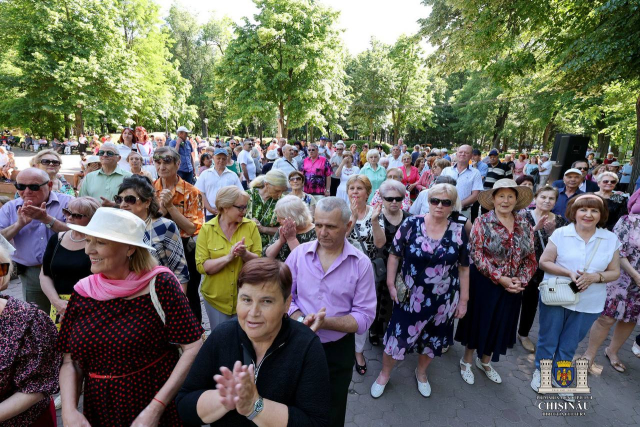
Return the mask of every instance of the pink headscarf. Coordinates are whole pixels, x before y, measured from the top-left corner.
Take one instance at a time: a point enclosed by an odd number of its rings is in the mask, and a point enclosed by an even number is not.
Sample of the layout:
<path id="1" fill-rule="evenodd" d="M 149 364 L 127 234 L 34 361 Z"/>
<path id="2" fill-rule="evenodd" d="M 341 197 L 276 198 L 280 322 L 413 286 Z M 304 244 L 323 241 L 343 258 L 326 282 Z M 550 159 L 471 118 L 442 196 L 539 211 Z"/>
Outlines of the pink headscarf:
<path id="1" fill-rule="evenodd" d="M 640 188 L 638 191 L 634 192 L 627 204 L 629 214 L 640 214 Z"/>
<path id="2" fill-rule="evenodd" d="M 115 280 L 109 279 L 101 273 L 92 275 L 80 280 L 74 287 L 74 288 L 79 295 L 101 301 L 111 300 L 117 298 L 125 298 L 133 295 L 145 288 L 149 283 L 151 279 L 159 274 L 164 272 L 174 274 L 168 267 L 157 266 L 142 275 L 132 272 L 123 280 Z"/>

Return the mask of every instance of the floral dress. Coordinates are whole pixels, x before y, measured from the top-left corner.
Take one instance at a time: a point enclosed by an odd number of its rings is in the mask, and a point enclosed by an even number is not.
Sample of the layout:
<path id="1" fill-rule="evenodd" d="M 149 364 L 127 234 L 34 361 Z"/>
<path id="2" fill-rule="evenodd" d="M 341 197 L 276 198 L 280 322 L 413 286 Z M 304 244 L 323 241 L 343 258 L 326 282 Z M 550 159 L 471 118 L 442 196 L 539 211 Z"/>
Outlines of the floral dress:
<path id="1" fill-rule="evenodd" d="M 385 353 L 397 360 L 403 360 L 406 354 L 416 351 L 432 358 L 441 355 L 443 347 L 452 344 L 454 324 L 454 316 L 460 297 L 460 287 L 458 266 L 469 266 L 469 256 L 467 246 L 467 237 L 463 225 L 451 221 L 441 240 L 431 239 L 426 233 L 424 216 L 415 216 L 405 220 L 396 233 L 390 253 L 403 259 L 401 273 L 410 292 L 410 296 L 405 303 L 394 305 L 392 316 L 384 338 Z"/>
<path id="2" fill-rule="evenodd" d="M 621 267 L 619 279 L 606 285 L 607 291 L 607 297 L 604 310 L 602 314 L 620 321 L 627 322 L 635 322 L 640 325 L 640 288 Z M 625 257 L 636 271 L 640 270 L 640 214 L 633 214 L 621 217 L 615 226 L 613 231 L 618 237 L 622 245 L 620 248 L 620 257 Z"/>
<path id="3" fill-rule="evenodd" d="M 248 191 L 250 197 L 247 208 L 246 217 L 250 219 L 257 219 L 263 227 L 276 227 L 280 225 L 277 221 L 277 217 L 275 213 L 275 207 L 278 200 L 272 199 L 263 200 L 257 188 L 253 188 Z M 262 248 L 268 245 L 271 239 L 271 235 L 261 233 Z"/>

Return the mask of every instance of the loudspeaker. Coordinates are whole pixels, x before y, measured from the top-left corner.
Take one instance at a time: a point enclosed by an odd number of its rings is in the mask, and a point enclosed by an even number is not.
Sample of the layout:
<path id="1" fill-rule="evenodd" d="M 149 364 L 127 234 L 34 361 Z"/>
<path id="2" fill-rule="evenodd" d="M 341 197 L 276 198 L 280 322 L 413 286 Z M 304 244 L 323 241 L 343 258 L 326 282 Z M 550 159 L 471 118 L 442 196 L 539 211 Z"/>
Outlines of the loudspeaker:
<path id="1" fill-rule="evenodd" d="M 578 160 L 585 160 L 587 149 L 590 141 L 589 137 L 583 135 L 563 134 L 556 134 L 551 159 L 557 165 L 561 166 L 561 174 L 564 174 L 565 171 L 570 168 L 572 163 Z"/>

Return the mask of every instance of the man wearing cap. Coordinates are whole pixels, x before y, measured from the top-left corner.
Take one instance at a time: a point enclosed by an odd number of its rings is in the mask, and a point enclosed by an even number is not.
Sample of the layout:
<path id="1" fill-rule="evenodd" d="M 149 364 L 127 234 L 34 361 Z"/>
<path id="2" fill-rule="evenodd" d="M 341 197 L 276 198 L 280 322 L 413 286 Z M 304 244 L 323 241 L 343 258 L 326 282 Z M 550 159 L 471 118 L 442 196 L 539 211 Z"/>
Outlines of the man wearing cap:
<path id="1" fill-rule="evenodd" d="M 567 204 L 574 196 L 585 193 L 579 188 L 583 180 L 582 172 L 578 169 L 572 168 L 564 172 L 563 181 L 564 186 L 558 188 L 558 197 L 555 205 L 552 211 L 555 214 L 567 219 L 565 215 Z"/>
<path id="2" fill-rule="evenodd" d="M 120 168 L 118 165 L 120 158 L 119 149 L 112 143 L 103 143 L 99 150 L 98 154 L 100 158 L 101 168 L 98 170 L 87 174 L 83 181 L 79 194 L 80 197 L 92 197 L 101 202 L 102 206 L 109 207 L 114 206 L 113 197 L 118 195 L 119 187 L 125 179 L 133 174 Z"/>
<path id="3" fill-rule="evenodd" d="M 484 182 L 484 189 L 489 189 L 493 188 L 494 183 L 499 180 L 504 178 L 513 179 L 513 175 L 511 169 L 507 164 L 500 162 L 498 150 L 492 149 L 489 154 L 489 162 L 487 171 L 487 175 Z"/>
<path id="4" fill-rule="evenodd" d="M 195 158 L 195 151 L 188 139 L 188 134 L 190 131 L 184 126 L 180 126 L 177 130 L 177 138 L 169 142 L 168 146 L 176 149 L 180 156 L 180 167 L 177 174 L 184 180 L 190 184 L 194 184 Z"/>
<path id="5" fill-rule="evenodd" d="M 291 172 L 299 170 L 298 169 L 297 163 L 294 158 L 294 151 L 291 145 L 286 144 L 282 148 L 283 157 L 277 159 L 273 164 L 272 169 L 279 170 L 283 171 L 287 177 L 288 177 Z M 274 149 L 273 152 L 277 152 Z"/>
<path id="6" fill-rule="evenodd" d="M 278 159 L 278 155 L 276 150 L 271 150 L 267 152 L 265 157 L 267 161 L 266 163 L 262 165 L 262 174 L 266 174 L 267 173 L 273 168 L 274 164 Z M 296 164 L 295 160 L 294 159 L 294 164 Z"/>
<path id="7" fill-rule="evenodd" d="M 22 293 L 24 300 L 37 304 L 39 308 L 48 314 L 50 310 L 50 301 L 41 289 L 39 277 L 44 254 L 47 244 L 52 235 L 59 232 L 68 230 L 63 211 L 74 197 L 52 191 L 53 184 L 46 172 L 35 168 L 28 168 L 19 172 L 16 178 L 16 187 L 19 197 L 5 204 L 0 211 L 0 233 L 7 241 L 11 241 L 16 250 L 11 259 L 16 265 L 22 285 Z"/>
<path id="8" fill-rule="evenodd" d="M 628 192 L 629 185 L 633 168 L 634 159 L 632 156 L 628 161 L 628 163 L 623 166 L 620 175 L 620 179 L 617 190 L 625 192 Z"/>
<path id="9" fill-rule="evenodd" d="M 477 169 L 471 167 L 469 163 L 472 153 L 472 147 L 468 145 L 461 145 L 457 151 L 457 163 L 444 169 L 441 174 L 443 176 L 448 176 L 456 180 L 456 187 L 461 203 L 462 209 L 462 213 L 470 219 L 470 208 L 476 201 L 479 193 L 484 189 L 481 175 Z"/>
<path id="10" fill-rule="evenodd" d="M 542 187 L 546 185 L 552 170 L 553 164 L 549 159 L 549 155 L 545 153 L 540 155 L 539 166 L 539 179 L 540 177 L 539 187 Z"/>
<path id="11" fill-rule="evenodd" d="M 585 160 L 577 160 L 571 165 L 571 169 L 575 169 L 580 170 L 583 178 L 582 182 L 579 188 L 581 192 L 595 192 L 599 191 L 599 186 L 594 182 L 590 180 L 586 179 L 588 172 L 588 162 Z M 561 188 L 565 186 L 564 181 L 562 180 L 557 180 L 553 182 L 552 186 L 556 188 Z"/>
<path id="12" fill-rule="evenodd" d="M 222 187 L 229 186 L 236 186 L 243 191 L 243 187 L 237 174 L 226 167 L 228 159 L 228 151 L 224 148 L 216 148 L 214 152 L 213 161 L 213 167 L 205 170 L 200 175 L 198 180 L 196 181 L 195 186 L 202 194 L 202 201 L 207 212 L 205 220 L 208 221 L 214 218 L 218 213 L 215 204 L 217 193 Z"/>

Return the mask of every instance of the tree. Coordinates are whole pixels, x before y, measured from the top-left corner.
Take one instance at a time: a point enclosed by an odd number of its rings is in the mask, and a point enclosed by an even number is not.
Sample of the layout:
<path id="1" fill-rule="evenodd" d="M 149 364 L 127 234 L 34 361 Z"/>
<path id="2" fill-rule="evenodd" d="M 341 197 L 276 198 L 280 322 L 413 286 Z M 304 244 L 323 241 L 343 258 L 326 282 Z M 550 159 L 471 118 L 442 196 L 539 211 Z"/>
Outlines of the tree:
<path id="1" fill-rule="evenodd" d="M 235 27 L 235 38 L 230 42 L 219 68 L 229 98 L 233 100 L 233 115 L 239 119 L 276 117 L 279 135 L 287 137 L 289 127 L 300 127 L 307 123 L 317 126 L 331 125 L 338 126 L 338 119 L 346 109 L 347 92 L 344 68 L 344 50 L 335 24 L 338 13 L 312 0 L 254 0 L 258 10 L 252 23 L 246 17 L 243 24 Z"/>

